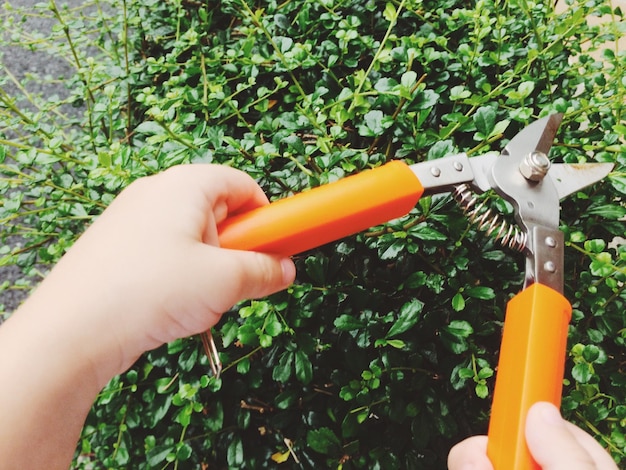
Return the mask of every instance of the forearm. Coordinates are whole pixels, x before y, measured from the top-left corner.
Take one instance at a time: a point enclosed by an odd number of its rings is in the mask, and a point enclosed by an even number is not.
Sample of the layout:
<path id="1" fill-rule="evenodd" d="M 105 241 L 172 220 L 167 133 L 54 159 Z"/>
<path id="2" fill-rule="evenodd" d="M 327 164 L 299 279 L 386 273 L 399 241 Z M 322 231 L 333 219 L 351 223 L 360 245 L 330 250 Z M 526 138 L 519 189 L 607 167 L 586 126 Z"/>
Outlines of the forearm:
<path id="1" fill-rule="evenodd" d="M 68 335 L 66 326 L 55 309 L 35 313 L 28 303 L 0 327 L 0 375 L 2 382 L 0 389 L 0 466 L 4 469 L 68 469 L 85 419 L 100 387 L 91 363 L 84 358 L 78 341 L 73 340 L 74 335 Z"/>

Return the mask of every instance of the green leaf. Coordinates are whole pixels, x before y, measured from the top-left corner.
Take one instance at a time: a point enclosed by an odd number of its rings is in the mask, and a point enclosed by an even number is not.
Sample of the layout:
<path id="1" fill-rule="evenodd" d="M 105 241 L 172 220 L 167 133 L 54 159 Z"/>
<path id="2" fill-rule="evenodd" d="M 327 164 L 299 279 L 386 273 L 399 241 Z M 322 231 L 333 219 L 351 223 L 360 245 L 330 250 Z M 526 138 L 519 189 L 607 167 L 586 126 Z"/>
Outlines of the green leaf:
<path id="1" fill-rule="evenodd" d="M 504 133 L 508 127 L 511 121 L 507 119 L 497 122 L 488 137 L 489 138 L 500 135 Z"/>
<path id="2" fill-rule="evenodd" d="M 590 208 L 587 212 L 588 214 L 597 215 L 604 218 L 612 220 L 618 220 L 624 218 L 626 215 L 626 207 L 620 205 L 614 204 L 607 204 Z"/>
<path id="3" fill-rule="evenodd" d="M 227 451 L 227 459 L 229 467 L 241 467 L 244 461 L 244 452 L 243 443 L 241 437 L 237 435 L 230 439 Z"/>
<path id="4" fill-rule="evenodd" d="M 402 74 L 401 79 L 401 85 L 408 90 L 409 89 L 415 85 L 417 78 L 417 73 L 411 70 L 406 72 Z"/>
<path id="5" fill-rule="evenodd" d="M 313 377 L 313 370 L 311 362 L 307 354 L 301 350 L 297 350 L 295 353 L 295 371 L 297 379 L 304 384 L 310 383 Z"/>
<path id="6" fill-rule="evenodd" d="M 604 251 L 606 247 L 606 242 L 602 239 L 591 239 L 593 240 L 588 240 L 584 242 L 584 249 L 592 253 L 599 253 Z"/>
<path id="7" fill-rule="evenodd" d="M 382 240 L 378 246 L 379 256 L 381 260 L 385 260 L 396 259 L 400 253 L 405 249 L 406 243 L 404 240 L 398 239 L 392 239 L 390 244 L 388 240 Z"/>
<path id="8" fill-rule="evenodd" d="M 462 338 L 466 338 L 470 336 L 474 331 L 471 325 L 467 321 L 461 320 L 455 320 L 450 322 L 450 324 L 445 328 L 448 332 L 454 336 Z"/>
<path id="9" fill-rule="evenodd" d="M 333 323 L 335 327 L 342 331 L 350 331 L 359 329 L 365 327 L 366 323 L 359 319 L 347 314 L 343 314 L 336 318 Z"/>
<path id="10" fill-rule="evenodd" d="M 358 127 L 359 134 L 366 137 L 375 137 L 381 134 L 393 124 L 393 119 L 389 116 L 384 115 L 383 111 L 377 110 L 368 111 L 364 116 L 364 120 Z"/>
<path id="11" fill-rule="evenodd" d="M 237 339 L 237 337 L 239 326 L 236 322 L 229 319 L 224 325 L 221 330 L 222 342 L 223 347 L 227 348 L 231 344 Z"/>
<path id="12" fill-rule="evenodd" d="M 386 339 L 392 338 L 407 331 L 415 325 L 419 319 L 424 305 L 421 301 L 414 299 L 404 304 L 400 310 L 399 316 L 395 323 L 391 327 L 386 335 Z"/>
<path id="13" fill-rule="evenodd" d="M 441 158 L 450 155 L 454 154 L 456 151 L 454 144 L 451 140 L 440 140 L 435 143 L 428 151 L 427 160 L 432 160 Z"/>
<path id="14" fill-rule="evenodd" d="M 626 137 L 626 125 L 622 124 L 617 124 L 613 126 L 613 130 L 619 134 Z"/>
<path id="15" fill-rule="evenodd" d="M 493 251 L 484 252 L 482 255 L 483 258 L 490 261 L 501 261 L 505 259 L 506 258 L 506 254 L 501 250 L 491 250 Z"/>
<path id="16" fill-rule="evenodd" d="M 603 341 L 604 339 L 604 334 L 600 331 L 596 329 L 592 328 L 588 328 L 587 330 L 587 334 L 590 340 L 595 343 L 599 343 Z"/>
<path id="17" fill-rule="evenodd" d="M 264 316 L 271 310 L 271 306 L 268 302 L 262 301 L 252 301 L 249 306 L 242 307 L 239 311 L 239 316 L 242 318 L 247 318 L 254 315 L 259 316 Z"/>
<path id="18" fill-rule="evenodd" d="M 283 330 L 283 325 L 274 312 L 271 312 L 267 317 L 264 323 L 264 329 L 267 334 L 273 337 L 275 337 L 281 334 Z"/>
<path id="19" fill-rule="evenodd" d="M 275 366 L 272 371 L 272 378 L 276 381 L 283 383 L 287 382 L 291 376 L 294 356 L 294 353 L 290 351 L 285 351 L 280 357 L 279 361 Z"/>
<path id="20" fill-rule="evenodd" d="M 609 175 L 609 180 L 614 188 L 618 191 L 623 194 L 626 194 L 626 176 L 617 174 L 615 175 Z"/>
<path id="21" fill-rule="evenodd" d="M 262 333 L 258 335 L 259 345 L 263 348 L 268 348 L 272 346 L 273 340 L 272 336 L 269 335 L 264 333 Z"/>
<path id="22" fill-rule="evenodd" d="M 161 446 L 156 446 L 148 451 L 146 455 L 148 465 L 152 468 L 159 467 L 161 463 L 165 461 L 166 457 L 171 453 L 174 452 L 174 445 L 159 445 Z"/>
<path id="23" fill-rule="evenodd" d="M 325 284 L 328 267 L 328 258 L 324 256 L 320 255 L 321 256 L 310 256 L 306 258 L 305 262 L 306 272 L 309 277 L 316 283 L 320 285 Z"/>
<path id="24" fill-rule="evenodd" d="M 395 20 L 396 14 L 396 10 L 394 4 L 390 2 L 386 2 L 385 8 L 383 12 L 383 16 L 387 21 L 391 22 Z"/>
<path id="25" fill-rule="evenodd" d="M 398 339 L 390 339 L 386 340 L 382 340 L 386 343 L 384 344 L 387 345 L 397 349 L 403 349 L 406 345 L 407 344 L 403 341 Z"/>
<path id="26" fill-rule="evenodd" d="M 406 287 L 413 289 L 420 287 L 425 285 L 427 280 L 427 275 L 422 271 L 418 271 L 413 273 L 406 279 L 405 283 Z"/>
<path id="27" fill-rule="evenodd" d="M 451 88 L 450 93 L 450 100 L 453 101 L 459 101 L 470 97 L 471 96 L 471 92 L 464 87 L 466 86 L 460 85 Z"/>
<path id="28" fill-rule="evenodd" d="M 478 397 L 482 399 L 483 399 L 487 398 L 489 391 L 487 385 L 484 383 L 478 383 L 475 387 L 475 392 Z"/>
<path id="29" fill-rule="evenodd" d="M 458 370 L 458 376 L 463 379 L 467 379 L 475 377 L 474 376 L 474 371 L 470 368 L 465 367 Z"/>
<path id="30" fill-rule="evenodd" d="M 477 130 L 484 136 L 489 136 L 494 129 L 496 121 L 496 114 L 495 110 L 491 107 L 480 107 L 473 116 L 473 121 L 475 125 Z"/>
<path id="31" fill-rule="evenodd" d="M 167 391 L 172 389 L 174 382 L 175 384 L 175 379 L 174 379 L 170 377 L 161 377 L 163 378 L 156 379 L 154 383 L 157 393 L 161 394 L 166 393 L 167 393 Z"/>
<path id="32" fill-rule="evenodd" d="M 237 366 L 236 368 L 238 373 L 244 375 L 248 373 L 250 369 L 250 365 L 251 365 L 249 358 L 245 357 L 244 357 L 237 362 Z"/>
<path id="33" fill-rule="evenodd" d="M 287 390 L 277 395 L 275 399 L 274 398 L 274 403 L 278 409 L 285 410 L 297 404 L 299 398 L 298 393 L 294 390 Z"/>
<path id="34" fill-rule="evenodd" d="M 237 339 L 244 345 L 255 345 L 258 341 L 258 335 L 256 329 L 253 325 L 245 324 L 238 328 L 237 335 Z"/>
<path id="35" fill-rule="evenodd" d="M 579 383 L 583 384 L 588 383 L 593 375 L 592 371 L 589 364 L 585 363 L 580 363 L 575 365 L 572 369 L 572 377 Z"/>
<path id="36" fill-rule="evenodd" d="M 466 338 L 470 336 L 473 332 L 473 329 L 468 322 L 461 320 L 455 320 L 441 330 L 441 338 L 444 344 L 455 354 L 460 354 L 466 351 L 469 347 Z"/>
<path id="37" fill-rule="evenodd" d="M 176 458 L 180 461 L 184 461 L 188 460 L 191 456 L 193 452 L 193 449 L 188 443 L 182 442 L 177 446 L 176 454 Z"/>
<path id="38" fill-rule="evenodd" d="M 135 132 L 139 134 L 152 135 L 157 135 L 166 133 L 163 127 L 156 122 L 152 121 L 144 121 L 135 128 Z"/>
<path id="39" fill-rule="evenodd" d="M 452 299 L 451 303 L 454 310 L 458 312 L 458 311 L 462 311 L 465 307 L 465 300 L 462 294 L 460 293 L 456 293 Z"/>
<path id="40" fill-rule="evenodd" d="M 426 110 L 430 109 L 438 103 L 440 95 L 434 91 L 430 89 L 425 89 L 418 92 L 412 101 L 411 106 L 412 108 Z"/>
<path id="41" fill-rule="evenodd" d="M 515 101 L 522 101 L 529 96 L 533 91 L 535 87 L 535 83 L 532 81 L 523 81 L 518 87 L 516 91 L 510 91 L 507 93 L 507 97 Z"/>
<path id="42" fill-rule="evenodd" d="M 156 426 L 167 414 L 171 406 L 172 402 L 172 395 L 156 395 L 151 402 L 151 413 L 146 416 L 145 419 L 147 425 L 152 428 Z"/>
<path id="43" fill-rule="evenodd" d="M 420 240 L 429 241 L 440 241 L 447 240 L 446 236 L 437 230 L 431 227 L 425 222 L 424 222 L 412 227 L 408 232 Z"/>
<path id="44" fill-rule="evenodd" d="M 612 263 L 613 261 L 610 253 L 606 252 L 602 252 L 595 255 L 593 260 L 590 265 L 590 271 L 592 275 L 600 277 L 605 277 L 611 275 L 615 270 L 615 269 Z"/>
<path id="45" fill-rule="evenodd" d="M 336 455 L 341 449 L 341 442 L 331 429 L 324 427 L 323 428 L 315 429 L 308 431 L 306 439 L 308 446 L 316 452 L 326 455 Z"/>
<path id="46" fill-rule="evenodd" d="M 482 367 L 478 373 L 478 378 L 481 379 L 486 379 L 492 377 L 494 374 L 494 370 L 489 367 Z"/>
<path id="47" fill-rule="evenodd" d="M 582 355 L 585 360 L 586 361 L 590 363 L 594 362 L 599 358 L 600 354 L 600 350 L 597 346 L 593 345 L 586 345 L 583 351 Z"/>
<path id="48" fill-rule="evenodd" d="M 484 300 L 490 300 L 495 298 L 495 293 L 493 289 L 489 287 L 481 286 L 466 288 L 463 292 L 469 297 Z"/>

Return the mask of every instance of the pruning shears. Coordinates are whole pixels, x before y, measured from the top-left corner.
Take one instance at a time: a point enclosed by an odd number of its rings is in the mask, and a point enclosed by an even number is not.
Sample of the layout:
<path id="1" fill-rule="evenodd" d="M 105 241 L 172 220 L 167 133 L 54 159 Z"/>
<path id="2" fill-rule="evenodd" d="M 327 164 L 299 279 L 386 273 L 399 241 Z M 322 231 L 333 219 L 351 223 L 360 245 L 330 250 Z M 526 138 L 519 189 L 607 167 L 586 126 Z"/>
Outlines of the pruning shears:
<path id="1" fill-rule="evenodd" d="M 567 334 L 572 308 L 563 294 L 564 237 L 559 228 L 559 200 L 606 177 L 613 167 L 611 163 L 569 164 L 551 164 L 548 154 L 562 119 L 562 114 L 553 114 L 533 122 L 523 129 L 502 150 L 470 158 L 464 153 L 411 165 L 396 160 L 378 167 L 229 218 L 218 227 L 220 244 L 225 248 L 256 251 L 291 256 L 408 214 L 422 196 L 436 193 L 451 192 L 471 222 L 510 248 L 523 252 L 527 256 L 524 288 L 510 300 L 507 306 L 489 426 L 488 455 L 496 470 L 524 470 L 539 469 L 527 450 L 524 436 L 525 418 L 530 406 L 539 401 L 548 401 L 560 407 L 565 363 Z M 492 189 L 514 206 L 516 224 L 510 223 L 484 207 L 476 195 Z"/>

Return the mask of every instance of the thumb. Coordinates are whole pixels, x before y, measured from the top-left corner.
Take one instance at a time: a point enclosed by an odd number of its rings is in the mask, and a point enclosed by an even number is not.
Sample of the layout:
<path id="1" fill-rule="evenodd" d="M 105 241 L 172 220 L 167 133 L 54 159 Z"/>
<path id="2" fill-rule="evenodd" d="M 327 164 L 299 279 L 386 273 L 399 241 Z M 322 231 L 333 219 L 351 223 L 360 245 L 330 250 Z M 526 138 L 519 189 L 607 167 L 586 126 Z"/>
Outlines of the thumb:
<path id="1" fill-rule="evenodd" d="M 453 447 L 449 453 L 448 458 L 448 470 L 493 470 L 493 466 L 487 456 L 487 436 L 474 436 L 466 439 Z"/>
<path id="2" fill-rule="evenodd" d="M 216 311 L 223 311 L 227 310 L 240 300 L 263 297 L 286 288 L 293 283 L 296 275 L 296 269 L 293 261 L 289 258 L 255 252 L 221 249 L 217 248 L 217 253 L 213 253 L 213 258 L 219 253 L 220 259 L 220 277 L 214 285 L 219 289 L 215 298 L 221 305 L 216 305 Z"/>
<path id="3" fill-rule="evenodd" d="M 567 422 L 561 416 L 557 408 L 550 403 L 540 402 L 531 407 L 528 414 L 526 424 L 526 438 L 530 453 L 543 470 L 596 470 L 597 468 L 591 456 L 584 447 L 580 444 L 575 435 L 571 432 Z"/>

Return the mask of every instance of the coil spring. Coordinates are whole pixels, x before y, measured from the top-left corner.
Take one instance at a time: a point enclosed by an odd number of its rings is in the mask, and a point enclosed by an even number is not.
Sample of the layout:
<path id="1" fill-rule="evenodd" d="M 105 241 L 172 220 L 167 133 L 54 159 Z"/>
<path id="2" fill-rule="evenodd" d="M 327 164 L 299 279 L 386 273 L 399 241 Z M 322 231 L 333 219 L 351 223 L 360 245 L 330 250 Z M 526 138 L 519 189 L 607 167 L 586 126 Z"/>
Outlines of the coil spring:
<path id="1" fill-rule="evenodd" d="M 498 214 L 494 213 L 491 208 L 485 208 L 486 200 L 479 203 L 480 200 L 466 183 L 455 187 L 453 193 L 453 197 L 461 207 L 471 223 L 476 225 L 478 229 L 497 240 L 501 245 L 521 252 L 526 248 L 528 241 L 528 235 L 517 226 L 506 221 Z"/>

